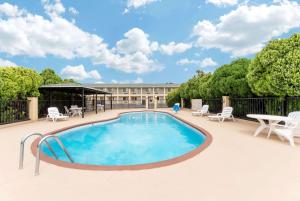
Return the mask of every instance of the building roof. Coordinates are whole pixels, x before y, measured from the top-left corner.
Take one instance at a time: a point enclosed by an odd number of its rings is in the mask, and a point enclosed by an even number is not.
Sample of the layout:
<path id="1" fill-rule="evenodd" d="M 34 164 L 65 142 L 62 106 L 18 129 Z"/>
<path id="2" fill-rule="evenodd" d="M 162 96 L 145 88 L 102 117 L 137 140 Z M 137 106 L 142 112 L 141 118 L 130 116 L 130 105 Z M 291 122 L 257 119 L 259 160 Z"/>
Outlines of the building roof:
<path id="1" fill-rule="evenodd" d="M 84 85 L 79 84 L 67 83 L 61 83 L 63 84 L 59 84 L 41 85 L 43 86 L 39 87 L 39 90 L 56 91 L 62 92 L 73 93 L 81 94 L 84 89 L 85 96 L 86 95 L 97 94 L 111 94 L 111 93 L 100 90 L 99 89 Z"/>
<path id="2" fill-rule="evenodd" d="M 145 83 L 135 84 L 137 83 L 127 84 L 107 84 L 103 83 L 105 84 L 84 84 L 85 86 L 97 88 L 116 87 L 131 88 L 148 87 L 162 87 L 171 88 L 175 88 L 180 86 L 180 84 L 168 83 L 154 83 L 156 84 Z"/>

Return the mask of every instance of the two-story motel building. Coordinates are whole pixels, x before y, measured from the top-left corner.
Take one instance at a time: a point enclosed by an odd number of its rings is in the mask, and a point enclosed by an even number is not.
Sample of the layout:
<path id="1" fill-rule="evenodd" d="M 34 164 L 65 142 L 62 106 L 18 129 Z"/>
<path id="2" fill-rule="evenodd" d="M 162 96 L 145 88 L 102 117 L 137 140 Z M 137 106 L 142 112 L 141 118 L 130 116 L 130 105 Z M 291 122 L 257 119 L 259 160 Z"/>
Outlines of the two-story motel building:
<path id="1" fill-rule="evenodd" d="M 91 87 L 99 89 L 107 92 L 112 93 L 112 96 L 108 96 L 107 95 L 106 100 L 110 101 L 111 99 L 115 104 L 127 102 L 130 104 L 140 104 L 145 105 L 147 100 L 151 103 L 156 97 L 158 104 L 165 104 L 166 102 L 166 97 L 168 93 L 175 89 L 179 87 L 179 84 L 167 83 L 165 84 L 90 84 L 89 87 Z"/>

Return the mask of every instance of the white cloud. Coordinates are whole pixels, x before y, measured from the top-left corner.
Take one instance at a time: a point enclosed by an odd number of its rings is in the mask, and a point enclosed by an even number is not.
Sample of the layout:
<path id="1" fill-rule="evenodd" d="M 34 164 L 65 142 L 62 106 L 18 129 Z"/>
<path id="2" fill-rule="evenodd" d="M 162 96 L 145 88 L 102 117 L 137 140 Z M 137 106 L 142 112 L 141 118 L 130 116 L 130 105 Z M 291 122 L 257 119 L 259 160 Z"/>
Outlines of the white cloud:
<path id="1" fill-rule="evenodd" d="M 112 82 L 110 83 L 116 84 L 120 83 L 116 80 L 114 79 L 110 81 Z"/>
<path id="2" fill-rule="evenodd" d="M 138 84 L 143 83 L 144 82 L 142 78 L 138 77 L 137 79 L 133 81 L 133 83 Z"/>
<path id="3" fill-rule="evenodd" d="M 138 28 L 133 28 L 124 34 L 125 39 L 119 40 L 116 44 L 116 48 L 119 53 L 128 54 L 132 54 L 138 52 L 140 52 L 146 55 L 150 54 L 158 48 L 158 43 L 156 42 L 150 42 L 148 38 L 149 36 L 142 30 Z"/>
<path id="4" fill-rule="evenodd" d="M 192 60 L 185 58 L 180 60 L 175 63 L 178 65 L 187 65 L 191 64 L 200 65 L 201 68 L 209 67 L 213 67 L 218 65 L 218 63 L 211 58 L 209 57 L 207 58 L 202 59 L 204 60 Z"/>
<path id="5" fill-rule="evenodd" d="M 266 42 L 272 39 L 290 31 L 291 29 L 300 27 L 300 7 L 299 3 L 286 0 L 284 0 L 268 5 L 264 4 L 255 6 L 243 5 L 220 18 L 218 24 L 214 24 L 211 22 L 206 20 L 197 22 L 199 23 L 194 26 L 193 34 L 198 37 L 196 45 L 197 47 L 212 48 L 217 48 L 224 52 L 230 53 L 235 57 L 248 55 L 256 53 L 262 49 Z"/>
<path id="6" fill-rule="evenodd" d="M 200 63 L 200 67 L 204 68 L 209 67 L 213 67 L 218 65 L 217 61 L 216 63 L 212 58 L 207 58 L 203 59 Z"/>
<path id="7" fill-rule="evenodd" d="M 5 12 L 0 9 L 0 51 L 13 56 L 18 55 L 24 55 L 34 57 L 44 57 L 51 55 L 67 59 L 82 58 L 88 58 L 92 60 L 93 64 L 101 64 L 114 69 L 128 73 L 145 73 L 155 71 L 159 71 L 164 68 L 156 61 L 150 58 L 151 52 L 158 48 L 158 42 L 148 42 L 148 35 L 141 30 L 135 29 L 128 31 L 124 40 L 119 41 L 118 47 L 110 49 L 103 39 L 97 35 L 86 32 L 79 28 L 75 24 L 60 16 L 64 11 L 63 6 L 59 0 L 55 0 L 55 4 L 51 4 L 49 0 L 44 0 L 43 4 L 47 13 L 51 18 L 47 19 L 42 16 L 25 12 L 10 4 L 0 4 L 0 8 L 7 7 L 15 11 Z M 139 42 L 135 46 L 129 47 L 128 41 L 132 41 L 132 39 L 139 39 Z M 6 18 L 1 18 L 4 14 Z"/>
<path id="8" fill-rule="evenodd" d="M 82 65 L 75 66 L 71 66 L 69 65 L 62 69 L 61 71 L 61 75 L 69 79 L 72 79 L 80 81 L 88 79 L 99 80 L 101 79 L 101 76 L 99 72 L 95 70 L 89 71 L 89 72 L 85 70 L 85 67 L 81 64 Z"/>
<path id="9" fill-rule="evenodd" d="M 237 4 L 238 2 L 238 0 L 206 0 L 206 3 L 210 3 L 220 7 L 221 6 L 228 6 L 226 5 L 232 6 Z"/>
<path id="10" fill-rule="evenodd" d="M 78 13 L 80 12 L 76 11 L 78 10 L 73 7 L 69 7 L 68 10 L 71 14 L 76 15 L 80 14 Z"/>
<path id="11" fill-rule="evenodd" d="M 10 3 L 2 3 L 4 4 L 0 4 L 0 16 L 2 15 L 10 17 L 16 17 L 21 15 L 26 12 L 23 10 L 19 10 L 17 6 L 9 4 Z"/>
<path id="12" fill-rule="evenodd" d="M 104 44 L 101 38 L 96 35 L 85 32 L 80 29 L 75 25 L 64 18 L 56 16 L 48 20 L 41 16 L 27 13 L 20 17 L 8 16 L 8 18 L 0 20 L 0 51 L 12 55 L 25 55 L 35 57 L 44 57 L 49 54 L 67 59 L 71 59 L 77 57 L 90 57 L 95 55 L 100 52 L 101 49 L 106 49 L 106 44 Z M 75 38 L 77 42 L 73 42 Z"/>
<path id="13" fill-rule="evenodd" d="M 52 17 L 58 16 L 64 13 L 65 12 L 65 8 L 61 2 L 61 0 L 42 0 L 42 3 L 45 10 L 48 15 Z"/>
<path id="14" fill-rule="evenodd" d="M 127 8 L 130 9 L 128 8 L 133 8 L 135 9 L 148 4 L 158 1 L 159 0 L 128 0 L 127 3 Z"/>
<path id="15" fill-rule="evenodd" d="M 111 50 L 113 51 L 104 51 L 102 55 L 94 58 L 93 60 L 95 64 L 104 64 L 109 66 L 117 70 L 120 70 L 124 72 L 131 73 L 138 73 L 138 74 L 162 70 L 163 66 L 156 61 L 150 58 L 152 53 L 158 49 L 158 42 L 152 42 L 148 39 L 148 35 L 142 30 L 138 28 L 133 28 L 124 34 L 124 39 L 120 40 L 116 43 L 116 47 Z"/>
<path id="16" fill-rule="evenodd" d="M 17 66 L 14 62 L 7 60 L 1 59 L 0 57 L 0 67 L 8 67 Z"/>
<path id="17" fill-rule="evenodd" d="M 177 44 L 174 42 L 170 42 L 169 44 L 165 45 L 164 44 L 160 46 L 160 49 L 162 53 L 168 55 L 172 55 L 176 53 L 182 53 L 186 51 L 191 48 L 192 48 L 192 45 L 191 44 L 183 43 L 177 43 Z"/>
<path id="18" fill-rule="evenodd" d="M 201 62 L 197 60 L 190 60 L 186 58 L 185 58 L 183 59 L 182 59 L 176 62 L 177 65 L 181 65 L 194 64 L 198 64 Z"/>
<path id="19" fill-rule="evenodd" d="M 129 80 L 125 80 L 119 81 L 114 79 L 110 81 L 112 82 L 110 83 L 117 84 L 127 84 L 132 83 L 139 84 L 144 82 L 142 78 L 141 77 L 137 77 L 136 79 L 131 81 Z"/>

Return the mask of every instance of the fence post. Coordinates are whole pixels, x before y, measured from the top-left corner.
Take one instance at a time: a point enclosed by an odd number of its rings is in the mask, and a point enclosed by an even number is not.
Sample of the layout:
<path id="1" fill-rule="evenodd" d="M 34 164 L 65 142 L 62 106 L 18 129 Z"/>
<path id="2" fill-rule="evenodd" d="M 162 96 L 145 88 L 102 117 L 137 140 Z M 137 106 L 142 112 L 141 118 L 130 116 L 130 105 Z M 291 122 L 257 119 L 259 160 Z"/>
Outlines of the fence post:
<path id="1" fill-rule="evenodd" d="M 191 109 L 195 111 L 200 110 L 202 107 L 203 103 L 202 99 L 192 99 L 191 105 L 192 105 Z"/>
<path id="2" fill-rule="evenodd" d="M 28 106 L 28 111 L 29 119 L 33 121 L 37 121 L 38 119 L 38 97 L 28 97 L 27 100 L 29 101 Z"/>
<path id="3" fill-rule="evenodd" d="M 230 105 L 230 97 L 228 96 L 222 96 L 223 104 L 223 110 L 225 107 L 229 107 Z"/>

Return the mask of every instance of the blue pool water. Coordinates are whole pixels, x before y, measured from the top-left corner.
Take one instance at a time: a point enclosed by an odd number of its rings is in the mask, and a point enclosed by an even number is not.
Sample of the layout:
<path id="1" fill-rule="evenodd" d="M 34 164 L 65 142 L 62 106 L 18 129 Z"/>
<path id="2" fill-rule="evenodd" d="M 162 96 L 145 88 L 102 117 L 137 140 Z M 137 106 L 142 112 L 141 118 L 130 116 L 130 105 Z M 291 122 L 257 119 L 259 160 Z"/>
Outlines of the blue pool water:
<path id="1" fill-rule="evenodd" d="M 195 149 L 205 142 L 206 136 L 195 129 L 167 114 L 155 112 L 137 112 L 135 113 L 129 113 L 121 115 L 120 118 L 112 121 L 85 126 L 76 128 L 59 133 L 58 136 L 74 160 L 75 163 L 91 165 L 105 165 L 109 166 L 130 165 L 137 165 L 157 162 L 174 158 L 185 154 Z M 58 154 L 60 160 L 69 162 L 67 158 L 56 142 L 49 140 L 49 142 Z M 47 156 L 54 157 L 44 144 L 41 149 Z"/>

